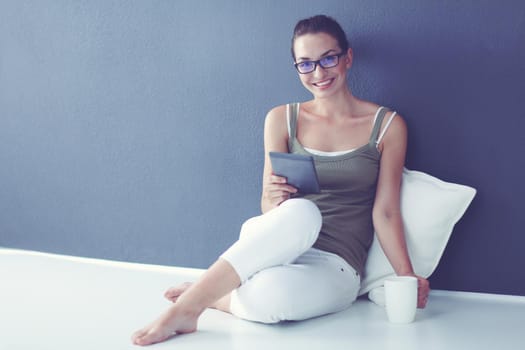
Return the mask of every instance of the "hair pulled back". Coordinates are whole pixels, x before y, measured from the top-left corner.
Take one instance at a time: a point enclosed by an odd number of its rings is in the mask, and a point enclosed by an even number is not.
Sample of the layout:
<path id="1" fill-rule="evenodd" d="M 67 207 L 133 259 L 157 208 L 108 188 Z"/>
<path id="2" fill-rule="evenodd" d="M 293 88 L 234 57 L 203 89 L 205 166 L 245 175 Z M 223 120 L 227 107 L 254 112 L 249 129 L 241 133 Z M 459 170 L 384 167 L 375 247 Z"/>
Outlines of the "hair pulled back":
<path id="1" fill-rule="evenodd" d="M 306 34 L 310 34 L 325 33 L 333 37 L 337 41 L 342 52 L 347 52 L 349 45 L 348 40 L 344 31 L 337 21 L 336 21 L 331 17 L 324 15 L 318 15 L 300 20 L 295 26 L 292 39 L 291 51 L 294 62 L 296 58 L 294 50 L 294 45 L 296 38 Z"/>

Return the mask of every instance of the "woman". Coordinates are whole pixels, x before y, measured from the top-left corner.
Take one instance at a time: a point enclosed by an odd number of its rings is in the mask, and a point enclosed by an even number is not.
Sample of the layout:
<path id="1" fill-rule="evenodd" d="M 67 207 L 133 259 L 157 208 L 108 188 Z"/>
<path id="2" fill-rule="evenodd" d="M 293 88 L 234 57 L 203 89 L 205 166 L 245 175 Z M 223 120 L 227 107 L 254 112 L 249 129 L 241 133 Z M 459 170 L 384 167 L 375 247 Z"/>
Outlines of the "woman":
<path id="1" fill-rule="evenodd" d="M 266 116 L 264 138 L 265 148 L 264 181 L 261 201 L 262 215 L 248 220 L 242 227 L 240 237 L 196 282 L 169 289 L 164 295 L 175 303 L 155 321 L 133 335 L 132 341 L 139 346 L 163 341 L 176 333 L 188 333 L 196 330 L 198 318 L 207 307 L 214 307 L 244 319 L 267 323 L 289 320 L 300 320 L 342 310 L 350 306 L 356 299 L 368 249 L 373 239 L 374 229 L 388 258 L 397 274 L 415 276 L 407 251 L 400 211 L 400 185 L 406 150 L 407 136 L 406 126 L 401 116 L 377 105 L 354 97 L 347 85 L 347 71 L 351 68 L 353 55 L 343 30 L 332 18 L 320 15 L 299 21 L 295 27 L 292 43 L 292 54 L 301 82 L 313 95 L 313 99 L 304 103 L 275 107 Z M 303 196 L 283 178 L 272 174 L 269 151 L 309 154 L 313 155 L 321 186 L 321 193 Z M 425 307 L 430 286 L 426 279 L 416 276 L 419 282 L 418 307 Z"/>

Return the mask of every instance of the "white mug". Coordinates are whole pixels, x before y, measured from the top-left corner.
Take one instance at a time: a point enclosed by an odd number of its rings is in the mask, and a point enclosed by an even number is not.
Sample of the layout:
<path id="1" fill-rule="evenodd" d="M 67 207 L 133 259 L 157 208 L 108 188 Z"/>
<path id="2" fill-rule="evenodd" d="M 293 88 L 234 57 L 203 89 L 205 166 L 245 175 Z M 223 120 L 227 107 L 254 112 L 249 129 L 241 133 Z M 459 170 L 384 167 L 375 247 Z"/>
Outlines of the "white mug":
<path id="1" fill-rule="evenodd" d="M 410 276 L 397 276 L 386 279 L 384 283 L 385 291 L 385 304 L 388 320 L 392 323 L 410 323 L 414 321 L 417 307 L 417 303 L 418 283 L 417 278 Z"/>

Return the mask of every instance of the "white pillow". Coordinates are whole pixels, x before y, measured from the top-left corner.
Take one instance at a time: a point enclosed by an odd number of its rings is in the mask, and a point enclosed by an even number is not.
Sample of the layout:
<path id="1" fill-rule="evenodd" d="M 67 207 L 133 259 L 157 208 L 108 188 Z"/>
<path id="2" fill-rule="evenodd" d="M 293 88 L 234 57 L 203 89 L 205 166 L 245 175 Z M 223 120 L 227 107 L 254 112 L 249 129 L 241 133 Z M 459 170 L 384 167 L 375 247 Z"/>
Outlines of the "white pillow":
<path id="1" fill-rule="evenodd" d="M 436 268 L 455 224 L 462 216 L 476 194 L 476 190 L 468 186 L 445 182 L 422 172 L 405 169 L 402 176 L 401 197 L 401 211 L 404 224 L 406 241 L 413 268 L 416 274 L 428 278 Z M 385 279 L 396 275 L 381 247 L 376 234 L 369 251 L 359 295 L 364 294 L 382 286 Z M 369 293 L 372 300 L 375 295 L 382 295 L 379 290 L 377 293 Z M 382 304 L 382 300 L 378 300 L 377 304 Z"/>

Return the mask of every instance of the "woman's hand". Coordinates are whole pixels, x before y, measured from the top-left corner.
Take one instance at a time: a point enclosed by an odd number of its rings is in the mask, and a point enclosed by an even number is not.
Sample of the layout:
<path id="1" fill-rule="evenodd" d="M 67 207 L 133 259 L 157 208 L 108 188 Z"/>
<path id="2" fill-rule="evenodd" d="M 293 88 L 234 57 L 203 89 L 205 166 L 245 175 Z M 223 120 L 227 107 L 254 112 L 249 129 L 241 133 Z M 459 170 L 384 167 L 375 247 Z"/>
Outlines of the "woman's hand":
<path id="1" fill-rule="evenodd" d="M 428 280 L 420 276 L 413 274 L 410 276 L 416 277 L 418 281 L 418 296 L 417 307 L 420 308 L 425 308 L 427 303 L 430 290 L 430 285 Z"/>
<path id="2" fill-rule="evenodd" d="M 409 274 L 401 274 L 398 276 L 409 276 L 417 278 L 418 282 L 418 294 L 417 307 L 420 308 L 425 308 L 428 301 L 428 298 L 430 290 L 430 285 L 428 280 L 420 276 L 416 275 L 412 273 L 407 273 Z"/>
<path id="3" fill-rule="evenodd" d="M 268 211 L 280 205 L 281 203 L 290 198 L 291 194 L 296 193 L 298 189 L 288 184 L 286 178 L 272 174 L 264 179 L 263 186 L 263 202 L 265 210 L 263 211 Z"/>
<path id="4" fill-rule="evenodd" d="M 428 298 L 430 290 L 430 284 L 428 280 L 420 276 L 415 276 L 418 280 L 418 308 L 425 308 L 428 301 Z"/>

